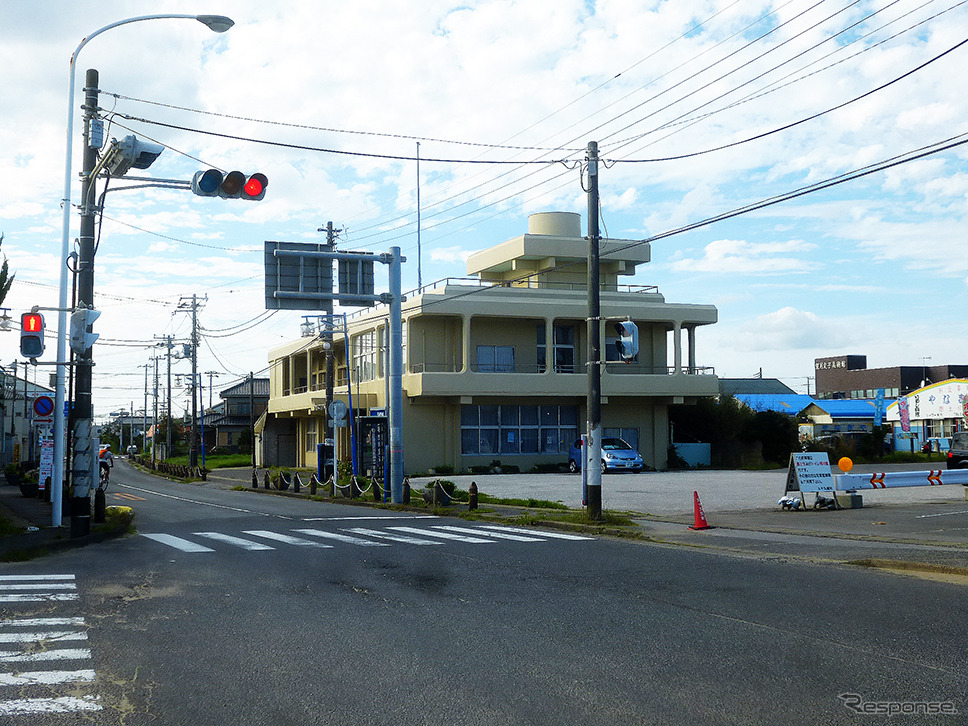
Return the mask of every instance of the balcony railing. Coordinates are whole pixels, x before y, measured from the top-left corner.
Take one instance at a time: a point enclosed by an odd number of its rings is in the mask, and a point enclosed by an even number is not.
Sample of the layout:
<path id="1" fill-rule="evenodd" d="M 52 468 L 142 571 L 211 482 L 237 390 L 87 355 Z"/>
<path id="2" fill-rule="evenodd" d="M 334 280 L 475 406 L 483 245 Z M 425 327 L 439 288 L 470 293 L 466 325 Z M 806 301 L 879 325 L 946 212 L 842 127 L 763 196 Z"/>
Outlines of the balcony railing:
<path id="1" fill-rule="evenodd" d="M 604 368 L 606 374 L 633 375 L 674 375 L 678 372 L 685 375 L 715 375 L 715 367 L 707 366 L 699 367 L 679 366 L 648 366 L 636 363 L 630 364 L 609 361 Z M 470 365 L 469 369 L 474 372 L 486 373 L 541 374 L 547 372 L 546 366 L 515 364 L 514 369 L 507 369 L 488 364 L 484 366 Z M 458 373 L 462 371 L 452 364 L 419 363 L 410 365 L 409 372 L 413 374 L 434 373 Z M 580 363 L 578 367 L 560 366 L 556 369 L 555 373 L 584 375 L 584 365 Z"/>

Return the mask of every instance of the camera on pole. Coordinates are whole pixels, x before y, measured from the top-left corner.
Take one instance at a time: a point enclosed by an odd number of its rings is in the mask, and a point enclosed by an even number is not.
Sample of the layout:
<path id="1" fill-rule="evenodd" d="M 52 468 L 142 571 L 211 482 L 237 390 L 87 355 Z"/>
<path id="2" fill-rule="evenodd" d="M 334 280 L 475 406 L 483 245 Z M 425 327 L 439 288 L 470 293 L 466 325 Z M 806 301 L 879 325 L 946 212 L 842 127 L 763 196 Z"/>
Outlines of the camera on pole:
<path id="1" fill-rule="evenodd" d="M 268 181 L 266 175 L 259 173 L 255 173 L 248 176 L 239 171 L 232 171 L 225 174 L 215 168 L 196 172 L 192 180 L 191 187 L 192 192 L 197 195 L 211 197 L 217 196 L 226 199 L 238 198 L 250 201 L 258 201 L 264 198 Z"/>

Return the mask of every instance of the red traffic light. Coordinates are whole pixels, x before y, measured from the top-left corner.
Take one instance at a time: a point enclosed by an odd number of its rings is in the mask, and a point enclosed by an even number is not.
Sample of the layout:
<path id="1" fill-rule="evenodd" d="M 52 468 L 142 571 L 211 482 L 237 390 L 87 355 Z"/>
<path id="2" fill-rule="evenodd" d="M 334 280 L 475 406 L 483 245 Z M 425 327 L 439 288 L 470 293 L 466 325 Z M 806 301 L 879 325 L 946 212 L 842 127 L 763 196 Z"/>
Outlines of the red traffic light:
<path id="1" fill-rule="evenodd" d="M 267 178 L 264 174 L 258 173 L 248 176 L 239 171 L 232 171 L 225 174 L 216 169 L 210 169 L 196 172 L 191 183 L 191 188 L 194 194 L 201 196 L 218 196 L 222 198 L 239 198 L 251 201 L 263 200 L 268 182 Z"/>
<path id="2" fill-rule="evenodd" d="M 21 314 L 21 327 L 20 350 L 23 357 L 32 359 L 40 357 L 43 353 L 45 348 L 44 333 L 45 326 L 43 314 L 31 312 Z"/>

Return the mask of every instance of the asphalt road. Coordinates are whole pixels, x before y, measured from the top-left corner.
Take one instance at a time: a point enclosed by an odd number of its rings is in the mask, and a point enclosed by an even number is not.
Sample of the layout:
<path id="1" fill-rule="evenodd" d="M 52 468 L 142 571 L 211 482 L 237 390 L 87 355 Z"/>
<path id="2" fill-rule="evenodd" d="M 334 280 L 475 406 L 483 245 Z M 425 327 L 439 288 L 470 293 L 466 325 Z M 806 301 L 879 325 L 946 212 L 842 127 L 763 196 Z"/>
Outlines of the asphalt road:
<path id="1" fill-rule="evenodd" d="M 0 588 L 0 702 L 0 723 L 19 724 L 268 724 L 848 724 L 861 718 L 849 707 L 954 709 L 960 716 L 903 716 L 903 723 L 967 723 L 963 587 L 838 566 L 802 563 L 602 538 L 561 539 L 544 530 L 486 529 L 475 523 L 441 518 L 418 518 L 366 509 L 164 482 L 121 466 L 115 469 L 108 504 L 127 502 L 136 509 L 139 534 L 25 563 L 4 565 Z M 48 708 L 95 708 L 63 714 L 14 711 L 32 699 L 47 699 Z M 74 651 L 72 660 L 13 660 L 62 650 Z M 42 672 L 80 673 L 64 683 L 45 682 Z M 887 723 L 864 716 L 861 723 Z"/>

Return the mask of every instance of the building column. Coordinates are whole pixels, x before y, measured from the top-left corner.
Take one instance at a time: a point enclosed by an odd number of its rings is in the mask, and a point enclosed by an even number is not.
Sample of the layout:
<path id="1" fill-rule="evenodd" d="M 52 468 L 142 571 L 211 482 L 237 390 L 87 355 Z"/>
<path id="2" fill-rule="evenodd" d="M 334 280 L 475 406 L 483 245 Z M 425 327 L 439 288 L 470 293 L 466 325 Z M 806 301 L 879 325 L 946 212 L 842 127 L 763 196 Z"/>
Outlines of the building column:
<path id="1" fill-rule="evenodd" d="M 554 328 L 554 318 L 545 318 L 545 347 L 546 351 L 545 372 L 555 372 Z"/>
<path id="2" fill-rule="evenodd" d="M 681 323 L 675 321 L 673 330 L 674 344 L 674 369 L 673 374 L 678 376 L 681 372 L 682 366 L 682 354 Z"/>
<path id="3" fill-rule="evenodd" d="M 696 355 L 696 351 L 695 347 L 696 341 L 696 325 L 691 326 L 687 326 L 688 346 L 688 356 L 689 374 L 697 374 Z"/>
<path id="4" fill-rule="evenodd" d="M 463 338 L 462 342 L 463 350 L 461 373 L 465 373 L 469 370 L 470 364 L 471 316 L 466 314 L 461 316 L 462 322 L 462 332 Z"/>

